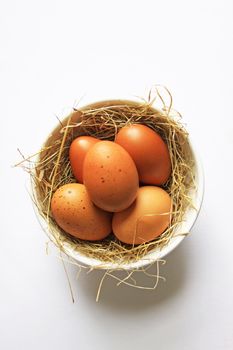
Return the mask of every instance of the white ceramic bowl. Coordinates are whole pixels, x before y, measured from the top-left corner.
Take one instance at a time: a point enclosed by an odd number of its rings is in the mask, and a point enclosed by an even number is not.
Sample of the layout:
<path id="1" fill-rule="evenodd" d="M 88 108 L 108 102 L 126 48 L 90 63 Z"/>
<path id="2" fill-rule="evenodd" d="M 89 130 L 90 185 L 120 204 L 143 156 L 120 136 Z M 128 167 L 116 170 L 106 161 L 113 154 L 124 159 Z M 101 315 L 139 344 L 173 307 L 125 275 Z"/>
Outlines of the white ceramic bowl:
<path id="1" fill-rule="evenodd" d="M 73 249 L 69 243 L 65 243 L 63 247 L 66 254 L 77 262 L 83 265 L 89 266 L 93 268 L 104 269 L 121 269 L 128 270 L 137 269 L 152 263 L 159 259 L 163 258 L 178 246 L 185 237 L 184 233 L 189 233 L 193 226 L 199 213 L 201 206 L 203 197 L 204 189 L 204 176 L 202 167 L 201 162 L 196 149 L 193 143 L 189 137 L 189 144 L 193 157 L 195 164 L 194 169 L 195 173 L 196 189 L 190 193 L 194 204 L 195 208 L 188 208 L 183 219 L 183 222 L 177 227 L 175 235 L 165 247 L 159 250 L 157 249 L 151 251 L 141 259 L 137 261 L 133 262 L 129 264 L 121 264 L 103 263 L 102 261 L 88 257 Z M 47 223 L 39 214 L 37 209 L 35 206 L 35 211 L 41 226 L 46 233 L 50 235 L 48 228 Z"/>

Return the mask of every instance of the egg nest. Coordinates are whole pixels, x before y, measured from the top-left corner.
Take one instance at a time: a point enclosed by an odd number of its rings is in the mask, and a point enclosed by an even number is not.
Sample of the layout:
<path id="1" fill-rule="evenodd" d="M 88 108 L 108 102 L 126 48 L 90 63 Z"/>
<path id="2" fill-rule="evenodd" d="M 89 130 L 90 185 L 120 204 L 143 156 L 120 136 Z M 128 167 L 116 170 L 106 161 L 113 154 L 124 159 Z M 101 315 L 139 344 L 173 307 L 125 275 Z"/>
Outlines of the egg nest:
<path id="1" fill-rule="evenodd" d="M 127 264 L 141 259 L 152 250 L 161 249 L 168 244 L 174 235 L 187 234 L 187 232 L 179 232 L 179 227 L 184 217 L 185 212 L 191 204 L 190 190 L 195 187 L 194 170 L 194 162 L 188 139 L 188 134 L 181 122 L 181 115 L 172 109 L 172 98 L 168 91 L 169 102 L 167 106 L 157 88 L 153 99 L 151 92 L 146 100 L 140 98 L 138 102 L 123 100 L 111 100 L 94 103 L 79 109 L 74 109 L 71 114 L 59 123 L 47 140 L 37 156 L 37 160 L 33 163 L 29 159 L 33 193 L 33 199 L 38 209 L 39 213 L 47 222 L 49 237 L 62 252 L 66 251 L 65 247 L 69 246 L 69 248 L 87 257 L 96 259 L 104 263 Z M 84 135 L 92 136 L 100 139 L 113 141 L 117 132 L 124 126 L 137 123 L 145 125 L 159 133 L 167 145 L 169 150 L 172 166 L 172 173 L 167 183 L 162 186 L 172 197 L 173 204 L 171 224 L 159 237 L 150 242 L 135 246 L 123 244 L 112 234 L 103 240 L 95 242 L 79 240 L 66 233 L 56 224 L 51 212 L 51 199 L 54 192 L 62 185 L 75 182 L 71 169 L 69 158 L 69 147 L 74 138 Z M 155 106 L 160 103 L 160 108 Z"/>

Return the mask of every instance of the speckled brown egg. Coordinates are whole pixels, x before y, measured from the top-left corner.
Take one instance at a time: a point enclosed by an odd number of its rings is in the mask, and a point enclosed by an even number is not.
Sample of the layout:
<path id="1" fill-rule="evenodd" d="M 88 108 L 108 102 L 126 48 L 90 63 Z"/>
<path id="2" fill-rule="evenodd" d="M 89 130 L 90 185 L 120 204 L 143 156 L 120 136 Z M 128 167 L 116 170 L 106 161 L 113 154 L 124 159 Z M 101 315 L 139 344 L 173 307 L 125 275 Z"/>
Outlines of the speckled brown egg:
<path id="1" fill-rule="evenodd" d="M 109 141 L 101 141 L 92 146 L 86 155 L 84 163 L 83 174 L 84 183 L 90 196 L 92 201 L 99 207 L 107 211 L 114 212 L 118 212 L 128 207 L 132 204 L 136 197 L 139 185 L 138 173 L 134 162 L 125 149 L 116 143 Z"/>
<path id="2" fill-rule="evenodd" d="M 112 215 L 95 206 L 90 199 L 86 189 L 83 184 L 72 183 L 61 186 L 53 195 L 51 203 L 51 208 L 52 214 L 57 224 L 66 232 L 80 239 L 94 241 L 104 239 L 111 231 L 111 219 Z"/>
<path id="3" fill-rule="evenodd" d="M 157 237 L 162 234 L 169 224 L 171 219 L 171 209 L 172 203 L 171 198 L 167 192 L 160 187 L 152 186 L 145 186 L 139 188 L 137 198 L 135 201 L 130 207 L 123 211 L 118 213 L 114 213 L 112 224 L 114 235 L 121 241 L 128 244 L 140 244 L 154 240 Z"/>

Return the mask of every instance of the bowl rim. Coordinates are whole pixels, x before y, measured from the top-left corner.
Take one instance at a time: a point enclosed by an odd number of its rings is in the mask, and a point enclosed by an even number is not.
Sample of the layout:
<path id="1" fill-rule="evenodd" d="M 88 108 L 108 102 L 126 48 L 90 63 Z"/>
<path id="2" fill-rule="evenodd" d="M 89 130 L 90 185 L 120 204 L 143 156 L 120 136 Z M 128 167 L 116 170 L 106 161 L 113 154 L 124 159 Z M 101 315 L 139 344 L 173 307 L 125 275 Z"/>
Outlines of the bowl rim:
<path id="1" fill-rule="evenodd" d="M 108 263 L 88 257 L 70 247 L 68 243 L 64 242 L 63 247 L 64 252 L 68 257 L 73 259 L 77 263 L 94 269 L 113 270 L 128 270 L 139 269 L 144 267 L 166 257 L 170 253 L 181 243 L 186 236 L 184 235 L 178 235 L 173 237 L 167 245 L 160 250 L 152 250 L 144 257 L 137 261 L 128 264 L 114 263 Z M 203 164 L 196 146 L 189 134 L 188 138 L 188 142 L 194 159 L 195 165 L 196 189 L 195 193 L 194 204 L 196 209 L 188 208 L 187 213 L 192 212 L 192 218 L 186 228 L 188 233 L 190 232 L 196 221 L 200 212 L 204 196 L 204 185 L 205 181 L 204 176 Z M 46 220 L 41 216 L 35 203 L 32 201 L 34 212 L 43 231 L 54 241 L 53 235 L 49 230 Z M 111 99 L 106 100 L 106 99 L 83 105 L 81 109 L 93 104 L 110 101 L 115 101 Z M 127 99 L 115 99 L 116 101 L 139 102 L 132 98 L 131 100 Z M 31 181 L 31 191 L 33 194 L 35 189 Z M 58 125 L 56 124 L 49 135 L 51 135 Z"/>

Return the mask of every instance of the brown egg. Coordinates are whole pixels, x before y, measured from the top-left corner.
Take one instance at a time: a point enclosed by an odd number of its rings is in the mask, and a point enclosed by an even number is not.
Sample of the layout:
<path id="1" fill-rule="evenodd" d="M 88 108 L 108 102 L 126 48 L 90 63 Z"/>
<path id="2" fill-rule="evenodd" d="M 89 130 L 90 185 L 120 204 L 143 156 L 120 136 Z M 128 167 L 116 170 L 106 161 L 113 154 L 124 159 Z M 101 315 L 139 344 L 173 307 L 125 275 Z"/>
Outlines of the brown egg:
<path id="1" fill-rule="evenodd" d="M 171 215 L 171 206 L 172 204 L 171 199 L 167 192 L 159 187 L 151 186 L 145 186 L 140 188 L 135 202 L 127 209 L 121 212 L 114 214 L 112 224 L 114 234 L 122 242 L 130 244 L 139 244 L 151 241 L 161 234 L 169 226 Z"/>
<path id="2" fill-rule="evenodd" d="M 137 169 L 132 159 L 126 151 L 119 145 L 110 141 L 102 141 L 95 144 L 88 152 L 85 159 L 83 173 L 84 183 L 90 196 L 92 201 L 99 207 L 110 212 L 116 212 L 121 211 L 130 206 L 135 199 L 137 194 L 139 183 Z"/>
<path id="3" fill-rule="evenodd" d="M 100 140 L 90 136 L 82 136 L 75 138 L 72 142 L 69 150 L 69 154 L 70 162 L 73 174 L 76 179 L 79 183 L 83 183 L 83 164 L 87 153 L 94 144 L 100 141 Z"/>
<path id="4" fill-rule="evenodd" d="M 123 127 L 116 136 L 115 142 L 122 146 L 130 154 L 136 165 L 138 172 L 140 181 L 145 184 L 156 185 L 162 185 L 168 180 L 171 173 L 171 162 L 168 147 L 159 134 L 154 131 L 150 128 L 144 125 L 138 124 L 133 124 L 128 126 Z"/>
<path id="5" fill-rule="evenodd" d="M 59 226 L 66 232 L 80 239 L 93 241 L 105 238 L 111 231 L 111 214 L 98 208 L 92 203 L 84 185 L 82 184 L 72 183 L 61 186 L 54 194 L 52 198 L 51 205 L 52 215 Z"/>

